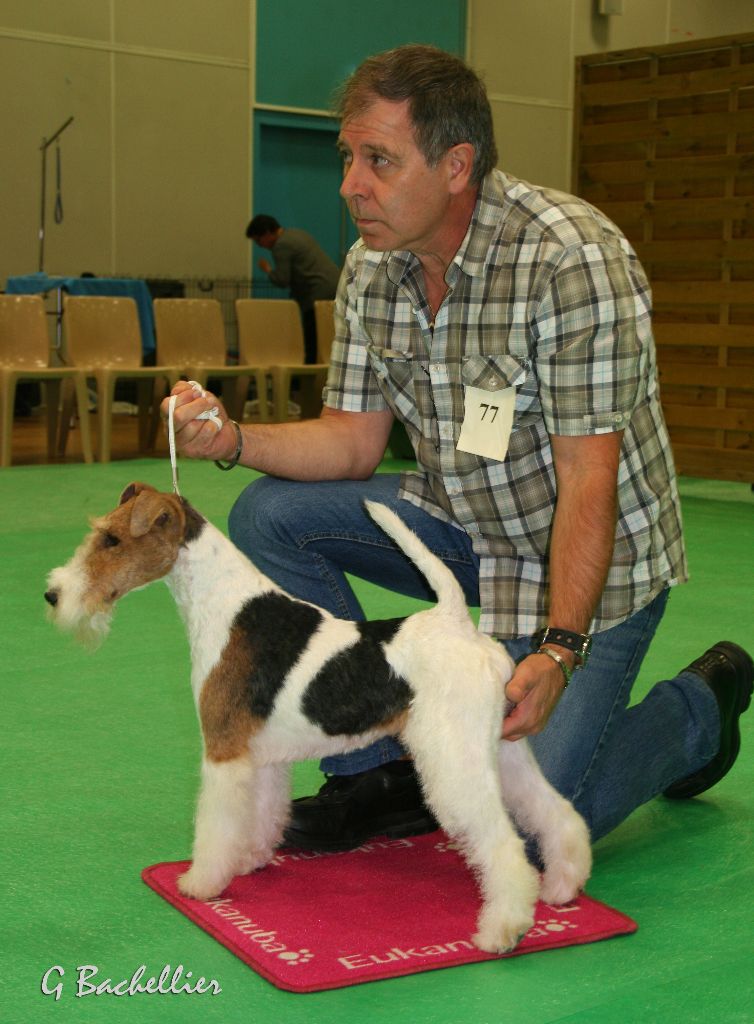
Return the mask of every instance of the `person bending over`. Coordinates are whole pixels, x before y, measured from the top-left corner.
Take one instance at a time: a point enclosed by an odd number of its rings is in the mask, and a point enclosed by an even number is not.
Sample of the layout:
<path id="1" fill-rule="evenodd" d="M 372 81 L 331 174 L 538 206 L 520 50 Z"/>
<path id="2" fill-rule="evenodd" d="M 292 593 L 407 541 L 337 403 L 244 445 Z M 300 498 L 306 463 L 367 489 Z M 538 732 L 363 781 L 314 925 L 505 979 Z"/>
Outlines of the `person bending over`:
<path id="1" fill-rule="evenodd" d="M 261 213 L 251 220 L 245 234 L 259 246 L 270 251 L 274 260 L 274 266 L 264 257 L 257 264 L 275 285 L 289 289 L 290 296 L 300 305 L 305 345 L 305 361 L 310 364 L 317 363 L 317 342 L 314 304 L 316 300 L 334 300 L 340 275 L 340 269 L 311 235 L 301 229 L 281 227 L 276 218 Z"/>

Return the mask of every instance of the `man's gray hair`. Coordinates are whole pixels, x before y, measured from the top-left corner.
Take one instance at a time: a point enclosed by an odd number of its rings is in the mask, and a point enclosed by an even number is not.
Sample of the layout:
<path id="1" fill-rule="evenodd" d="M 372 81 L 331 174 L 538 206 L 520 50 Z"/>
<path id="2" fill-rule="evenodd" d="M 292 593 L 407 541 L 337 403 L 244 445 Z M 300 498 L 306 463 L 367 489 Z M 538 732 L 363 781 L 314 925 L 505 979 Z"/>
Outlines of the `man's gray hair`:
<path id="1" fill-rule="evenodd" d="M 407 101 L 417 145 L 429 166 L 434 167 L 451 147 L 460 143 L 469 143 L 475 148 L 471 184 L 478 184 L 495 167 L 497 156 L 491 111 L 484 84 L 473 70 L 458 57 L 433 46 L 409 44 L 367 58 L 344 83 L 336 94 L 336 111 L 342 123 L 362 114 L 377 98 L 397 102 Z"/>

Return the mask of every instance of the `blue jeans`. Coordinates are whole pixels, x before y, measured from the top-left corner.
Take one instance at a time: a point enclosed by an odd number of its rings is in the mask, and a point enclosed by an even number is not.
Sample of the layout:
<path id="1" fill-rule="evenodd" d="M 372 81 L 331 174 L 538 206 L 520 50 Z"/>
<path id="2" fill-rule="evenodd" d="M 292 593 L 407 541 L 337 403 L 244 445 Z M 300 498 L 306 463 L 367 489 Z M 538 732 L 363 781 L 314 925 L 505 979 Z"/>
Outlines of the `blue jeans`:
<path id="1" fill-rule="evenodd" d="M 628 708 L 631 689 L 669 597 L 666 588 L 650 604 L 616 627 L 595 635 L 589 664 L 574 676 L 543 732 L 529 741 L 546 778 L 582 813 L 595 840 L 609 832 L 639 806 L 709 762 L 718 750 L 720 725 L 716 699 L 701 678 L 689 671 L 655 685 L 641 702 Z M 235 503 L 229 519 L 230 537 L 258 568 L 292 595 L 323 607 L 338 617 L 359 620 L 365 617 L 347 578 L 348 573 L 409 597 L 435 599 L 421 574 L 369 517 L 362 505 L 365 498 L 381 502 L 393 509 L 454 572 L 471 607 L 479 604 L 478 559 L 465 532 L 398 498 L 398 475 L 377 475 L 368 481 L 301 483 L 262 477 L 248 486 Z M 360 772 L 402 756 L 403 749 L 389 738 L 352 754 L 328 758 L 321 763 L 324 772 L 342 775 Z M 515 661 L 529 652 L 530 637 L 503 641 Z"/>

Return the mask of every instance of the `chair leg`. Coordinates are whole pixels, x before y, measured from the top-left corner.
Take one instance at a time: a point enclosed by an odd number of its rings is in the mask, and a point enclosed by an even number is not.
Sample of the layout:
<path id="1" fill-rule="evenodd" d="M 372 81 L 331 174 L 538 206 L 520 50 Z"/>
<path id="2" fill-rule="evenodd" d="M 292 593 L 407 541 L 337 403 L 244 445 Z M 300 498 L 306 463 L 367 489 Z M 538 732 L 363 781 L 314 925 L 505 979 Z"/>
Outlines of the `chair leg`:
<path id="1" fill-rule="evenodd" d="M 0 381 L 0 396 L 1 422 L 0 431 L 2 435 L 0 445 L 0 466 L 5 467 L 11 466 L 12 441 L 14 417 L 14 408 L 17 378 L 13 373 L 2 373 Z"/>
<path id="2" fill-rule="evenodd" d="M 140 452 L 153 450 L 159 425 L 159 412 L 160 404 L 166 392 L 166 378 L 158 377 L 159 378 L 141 379 L 137 381 L 138 426 L 138 447 Z"/>
<path id="3" fill-rule="evenodd" d="M 272 373 L 273 422 L 286 422 L 288 419 L 288 403 L 290 394 L 291 376 L 290 371 L 284 367 L 274 367 Z"/>
<path id="4" fill-rule="evenodd" d="M 320 371 L 314 374 L 301 375 L 301 419 L 319 418 L 322 407 L 322 393 L 326 380 L 326 371 Z"/>
<path id="5" fill-rule="evenodd" d="M 106 370 L 98 372 L 96 376 L 97 394 L 97 410 L 99 433 L 99 462 L 108 463 L 111 457 L 112 420 L 116 376 Z"/>
<path id="6" fill-rule="evenodd" d="M 230 418 L 240 422 L 243 418 L 246 399 L 248 394 L 250 378 L 247 374 L 223 379 L 221 399 Z"/>
<path id="7" fill-rule="evenodd" d="M 58 436 L 58 428 L 60 408 L 61 387 L 62 381 L 58 379 L 44 382 L 47 419 L 47 442 L 48 458 L 51 462 L 55 458 Z"/>
<path id="8" fill-rule="evenodd" d="M 73 384 L 77 403 L 82 452 L 86 464 L 90 464 L 94 462 L 93 455 L 88 407 L 88 392 L 86 378 L 82 375 L 78 375 L 73 379 Z M 65 416 L 65 401 L 63 407 L 63 416 Z M 63 426 L 61 422 L 61 435 Z M 66 422 L 70 424 L 70 419 Z"/>
<path id="9" fill-rule="evenodd" d="M 75 381 L 68 380 L 63 383 L 57 445 L 58 456 L 66 453 L 68 434 L 72 423 L 74 412 L 74 402 L 76 395 Z M 87 395 L 87 404 L 85 408 L 88 415 L 88 392 Z M 79 418 L 82 410 L 78 408 Z"/>
<path id="10" fill-rule="evenodd" d="M 268 397 L 268 383 L 269 371 L 265 368 L 255 371 L 254 376 L 258 407 L 258 413 L 260 422 L 266 423 L 270 421 L 270 411 Z"/>

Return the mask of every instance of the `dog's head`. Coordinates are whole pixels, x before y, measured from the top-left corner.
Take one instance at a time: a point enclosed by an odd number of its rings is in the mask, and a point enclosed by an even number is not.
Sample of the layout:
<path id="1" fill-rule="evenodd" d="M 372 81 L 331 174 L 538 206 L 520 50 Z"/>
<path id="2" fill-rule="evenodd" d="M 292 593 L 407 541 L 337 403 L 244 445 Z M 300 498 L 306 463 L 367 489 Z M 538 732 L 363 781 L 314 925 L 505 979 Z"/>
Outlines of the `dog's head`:
<path id="1" fill-rule="evenodd" d="M 118 506 L 105 516 L 92 520 L 92 529 L 68 563 L 53 570 L 49 575 L 45 595 L 51 619 L 63 629 L 72 631 L 84 643 L 94 647 L 107 634 L 115 603 L 125 594 L 163 577 L 170 572 L 187 537 L 187 525 L 196 515 L 181 498 L 173 494 L 159 492 L 151 486 L 137 482 L 129 485 L 122 493 Z"/>

